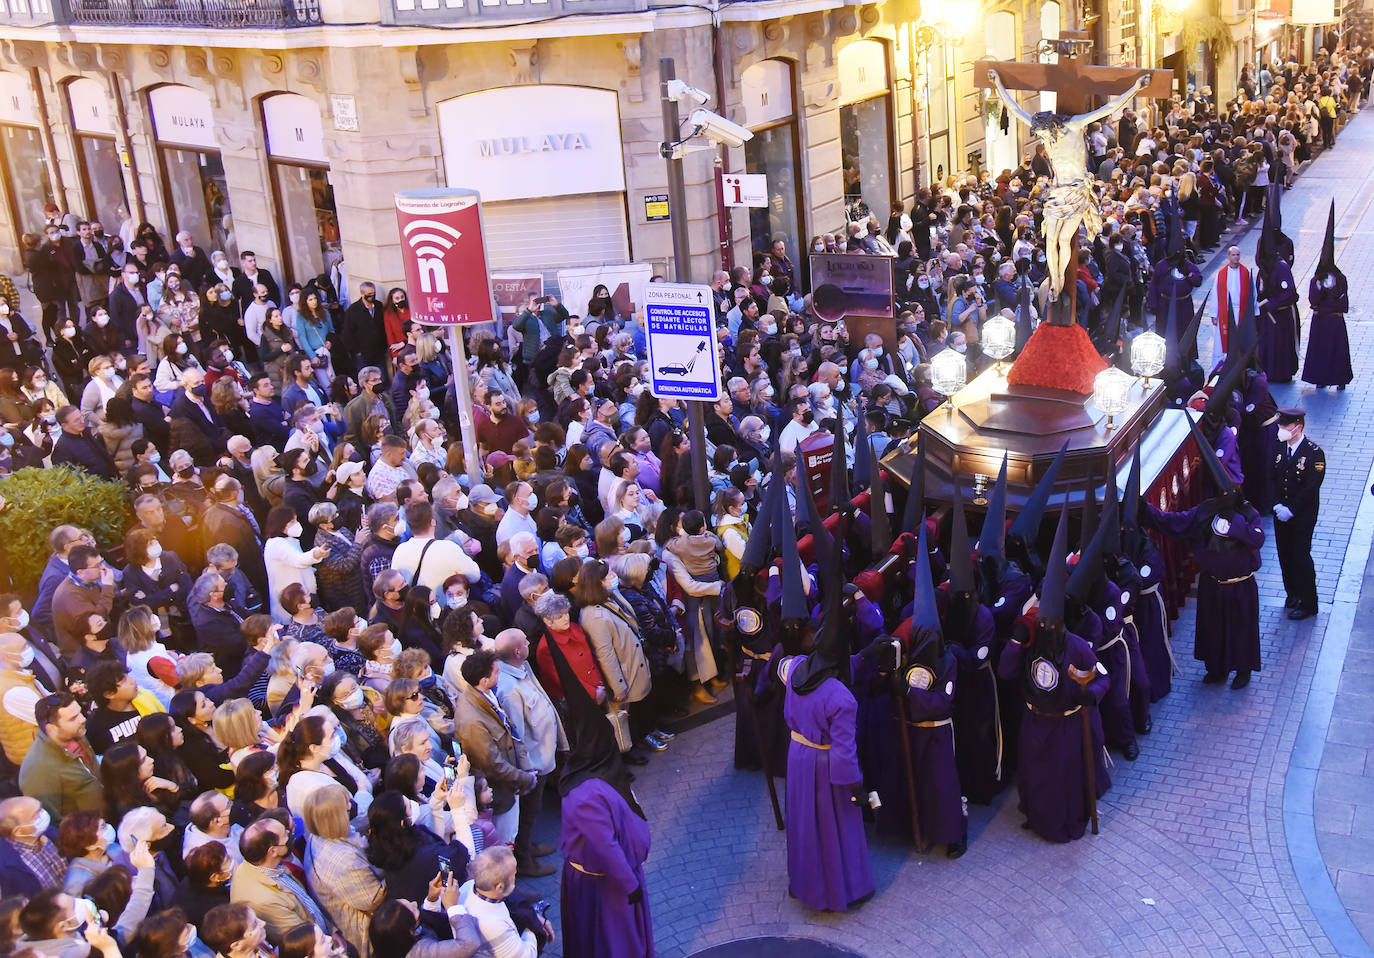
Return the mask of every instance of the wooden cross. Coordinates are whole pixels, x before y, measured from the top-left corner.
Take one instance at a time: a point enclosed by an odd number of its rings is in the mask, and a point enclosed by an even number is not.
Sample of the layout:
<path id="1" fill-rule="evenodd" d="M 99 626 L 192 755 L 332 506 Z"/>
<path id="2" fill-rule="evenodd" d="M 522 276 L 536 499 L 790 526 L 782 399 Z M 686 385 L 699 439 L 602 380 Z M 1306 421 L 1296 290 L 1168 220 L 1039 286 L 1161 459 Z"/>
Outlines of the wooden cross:
<path id="1" fill-rule="evenodd" d="M 988 71 L 995 68 L 1008 90 L 1030 90 L 1056 93 L 1056 113 L 1079 114 L 1090 110 L 1097 97 L 1108 98 L 1124 92 L 1143 74 L 1150 74 L 1150 83 L 1140 95 L 1165 100 L 1172 95 L 1174 74 L 1168 70 L 1146 70 L 1136 67 L 1094 65 L 1087 62 L 1086 57 L 1061 53 L 1057 63 L 1038 63 L 1015 61 L 978 60 L 974 65 L 974 81 L 982 88 L 989 89 L 993 86 L 988 80 Z M 1080 31 L 1062 31 L 1059 40 L 1082 44 L 1089 42 L 1088 33 Z"/>

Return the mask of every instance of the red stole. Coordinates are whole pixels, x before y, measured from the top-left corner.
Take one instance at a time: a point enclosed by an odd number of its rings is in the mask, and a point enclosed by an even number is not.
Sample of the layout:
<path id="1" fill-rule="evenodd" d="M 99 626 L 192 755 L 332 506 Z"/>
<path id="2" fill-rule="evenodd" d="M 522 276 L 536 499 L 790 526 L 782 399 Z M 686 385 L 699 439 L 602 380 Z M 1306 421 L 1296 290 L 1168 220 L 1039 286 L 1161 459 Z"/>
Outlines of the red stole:
<path id="1" fill-rule="evenodd" d="M 1215 299 L 1217 303 L 1216 312 L 1216 320 L 1220 333 L 1223 353 L 1227 348 L 1227 323 L 1231 304 L 1228 293 L 1229 281 L 1229 271 L 1232 268 L 1228 265 L 1221 268 L 1216 275 Z M 1240 299 L 1236 306 L 1243 312 L 1251 297 L 1251 271 L 1242 263 L 1237 268 L 1240 273 Z M 1241 318 L 1237 316 L 1235 320 L 1238 324 Z"/>

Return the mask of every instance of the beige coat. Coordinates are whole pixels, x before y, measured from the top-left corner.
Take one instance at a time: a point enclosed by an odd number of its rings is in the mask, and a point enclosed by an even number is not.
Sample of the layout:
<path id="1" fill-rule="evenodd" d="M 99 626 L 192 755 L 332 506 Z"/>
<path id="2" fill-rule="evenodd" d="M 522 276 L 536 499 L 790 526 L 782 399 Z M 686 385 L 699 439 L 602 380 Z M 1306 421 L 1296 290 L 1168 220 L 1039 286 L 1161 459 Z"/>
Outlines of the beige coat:
<path id="1" fill-rule="evenodd" d="M 652 686 L 648 664 L 643 652 L 635 613 L 626 601 L 614 593 L 605 605 L 589 606 L 581 611 L 579 621 L 598 660 L 610 699 L 617 703 L 637 702 L 647 697 Z"/>

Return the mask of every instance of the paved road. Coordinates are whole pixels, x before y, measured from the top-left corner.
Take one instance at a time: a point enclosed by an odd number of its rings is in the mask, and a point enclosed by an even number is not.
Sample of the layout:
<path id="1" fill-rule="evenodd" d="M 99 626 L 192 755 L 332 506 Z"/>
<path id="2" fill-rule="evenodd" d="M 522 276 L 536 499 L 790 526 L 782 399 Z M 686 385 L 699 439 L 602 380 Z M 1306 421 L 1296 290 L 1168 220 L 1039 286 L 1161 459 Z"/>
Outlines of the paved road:
<path id="1" fill-rule="evenodd" d="M 731 768 L 733 717 L 684 734 L 640 774 L 637 791 L 654 827 L 649 886 L 660 955 L 675 958 L 741 935 L 798 935 L 833 941 L 875 958 L 907 956 L 918 948 L 937 955 L 1370 955 L 1357 929 L 1374 938 L 1374 719 L 1374 628 L 1350 630 L 1359 613 L 1374 611 L 1374 589 L 1357 599 L 1374 525 L 1374 507 L 1356 521 L 1374 461 L 1374 401 L 1364 387 L 1374 353 L 1374 231 L 1374 115 L 1366 112 L 1343 131 L 1337 147 L 1311 164 L 1284 202 L 1285 229 L 1298 246 L 1296 275 L 1303 292 L 1319 251 L 1329 198 L 1337 196 L 1338 260 L 1351 283 L 1351 337 L 1358 380 L 1344 394 L 1295 384 L 1274 389 L 1280 405 L 1302 403 L 1309 411 L 1309 434 L 1327 450 L 1328 471 L 1313 556 L 1323 577 L 1321 615 L 1304 623 L 1289 623 L 1271 537 L 1260 579 L 1264 668 L 1245 691 L 1200 684 L 1202 666 L 1191 658 L 1193 605 L 1174 626 L 1182 670 L 1169 697 L 1155 706 L 1154 729 L 1135 764 L 1117 760 L 1102 811 L 1102 834 L 1065 846 L 1048 845 L 1022 830 L 1011 792 L 990 808 L 972 808 L 970 852 L 956 863 L 876 840 L 871 844 L 878 883 L 875 899 L 850 915 L 817 915 L 798 906 L 787 894 L 784 837 L 773 828 L 762 779 Z M 1251 262 L 1256 234 L 1240 242 Z M 532 884 L 553 894 L 555 878 Z"/>

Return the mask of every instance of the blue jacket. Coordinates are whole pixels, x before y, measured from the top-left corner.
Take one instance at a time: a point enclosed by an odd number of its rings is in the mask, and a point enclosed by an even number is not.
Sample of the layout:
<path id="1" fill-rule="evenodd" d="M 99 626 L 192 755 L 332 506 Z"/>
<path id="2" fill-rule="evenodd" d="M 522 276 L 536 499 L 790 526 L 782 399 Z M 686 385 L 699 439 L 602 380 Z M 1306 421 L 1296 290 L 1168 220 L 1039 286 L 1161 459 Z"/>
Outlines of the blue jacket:
<path id="1" fill-rule="evenodd" d="M 40 577 L 37 595 L 31 614 L 31 623 L 49 642 L 56 641 L 52 611 L 52 600 L 58 585 L 71 573 L 67 563 L 55 555 L 51 555 Z"/>
<path id="2" fill-rule="evenodd" d="M 46 887 L 29 869 L 25 864 L 14 844 L 6 839 L 0 839 L 0 895 L 7 896 L 20 895 L 31 898 Z M 50 826 L 45 834 L 49 841 L 55 845 L 58 835 L 56 825 Z"/>
<path id="3" fill-rule="evenodd" d="M 51 460 L 54 465 L 67 464 L 83 470 L 92 475 L 109 479 L 117 478 L 117 468 L 102 440 L 96 438 L 88 428 L 82 434 L 75 436 L 65 432 L 61 433 L 54 445 Z"/>
<path id="4" fill-rule="evenodd" d="M 253 399 L 248 403 L 248 417 L 253 426 L 257 445 L 271 445 L 280 451 L 284 446 L 289 435 L 289 419 L 281 403 L 274 399 L 265 404 Z"/>

